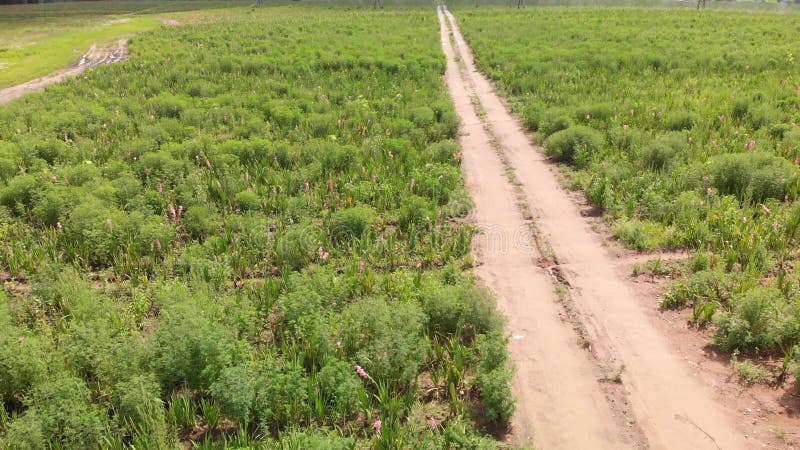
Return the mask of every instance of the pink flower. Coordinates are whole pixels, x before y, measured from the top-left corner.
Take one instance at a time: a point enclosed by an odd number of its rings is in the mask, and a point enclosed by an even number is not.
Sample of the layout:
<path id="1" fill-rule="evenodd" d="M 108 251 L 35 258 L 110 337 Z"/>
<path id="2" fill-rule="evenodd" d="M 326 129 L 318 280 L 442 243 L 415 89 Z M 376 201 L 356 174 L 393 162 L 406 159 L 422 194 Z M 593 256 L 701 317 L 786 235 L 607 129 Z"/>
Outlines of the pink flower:
<path id="1" fill-rule="evenodd" d="M 207 159 L 205 159 L 205 163 L 208 168 L 210 169 L 212 167 L 211 162 Z"/>
<path id="2" fill-rule="evenodd" d="M 57 222 L 56 227 L 58 231 L 62 231 L 63 229 L 61 222 L 59 222 L 61 221 Z"/>
<path id="3" fill-rule="evenodd" d="M 318 256 L 321 257 L 323 256 L 324 250 L 322 246 L 320 246 L 317 251 Z"/>
<path id="4" fill-rule="evenodd" d="M 373 423 L 373 427 L 376 432 L 376 433 L 380 434 L 382 426 L 382 422 L 381 420 L 377 420 Z"/>
<path id="5" fill-rule="evenodd" d="M 327 260 L 329 258 L 329 254 L 328 252 L 324 252 L 322 256 L 322 257 L 323 260 Z"/>
<path id="6" fill-rule="evenodd" d="M 754 140 L 750 140 L 747 144 L 747 148 L 748 150 L 752 150 L 755 146 L 756 145 L 756 141 Z"/>
<path id="7" fill-rule="evenodd" d="M 181 205 L 179 205 L 178 209 L 177 214 L 179 217 L 181 216 L 183 211 L 184 211 L 184 207 Z"/>
<path id="8" fill-rule="evenodd" d="M 435 429 L 437 427 L 438 423 L 437 419 L 435 419 L 432 415 L 428 420 L 427 422 L 431 429 Z"/>
<path id="9" fill-rule="evenodd" d="M 56 176 L 52 176 L 51 175 L 50 180 L 52 183 L 56 183 L 57 179 L 57 177 Z"/>
<path id="10" fill-rule="evenodd" d="M 310 186 L 309 182 L 305 182 L 305 191 L 307 194 L 310 190 Z"/>
<path id="11" fill-rule="evenodd" d="M 623 129 L 626 130 L 628 129 L 628 125 L 627 124 L 623 124 Z"/>
<path id="12" fill-rule="evenodd" d="M 157 188 L 158 193 L 163 193 L 163 187 L 162 183 L 158 183 Z"/>
<path id="13" fill-rule="evenodd" d="M 177 214 L 175 208 L 171 203 L 169 206 L 169 212 L 173 219 L 175 219 L 177 218 Z"/>
<path id="14" fill-rule="evenodd" d="M 710 187 L 709 186 L 706 190 L 707 195 L 710 196 L 712 195 L 713 191 L 714 190 Z"/>
<path id="15" fill-rule="evenodd" d="M 365 265 L 364 261 L 360 261 L 359 264 L 359 272 L 362 273 L 363 273 L 365 269 Z"/>
<path id="16" fill-rule="evenodd" d="M 360 377 L 365 379 L 369 378 L 369 376 L 366 372 L 360 365 L 357 365 L 354 367 L 356 372 Z"/>

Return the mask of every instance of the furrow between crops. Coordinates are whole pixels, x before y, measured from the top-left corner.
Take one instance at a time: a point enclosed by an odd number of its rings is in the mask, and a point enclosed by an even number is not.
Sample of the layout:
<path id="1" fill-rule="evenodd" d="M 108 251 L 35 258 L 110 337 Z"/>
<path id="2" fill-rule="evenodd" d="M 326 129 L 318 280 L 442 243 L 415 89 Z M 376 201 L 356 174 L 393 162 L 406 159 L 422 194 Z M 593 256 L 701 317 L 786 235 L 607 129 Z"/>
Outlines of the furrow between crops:
<path id="1" fill-rule="evenodd" d="M 463 151 L 463 168 L 467 184 L 475 203 L 472 220 L 482 229 L 474 244 L 473 252 L 478 263 L 476 273 L 485 285 L 495 293 L 500 307 L 507 318 L 507 331 L 512 335 L 510 351 L 515 363 L 515 393 L 518 399 L 517 410 L 512 422 L 512 440 L 518 444 L 534 443 L 547 449 L 616 449 L 633 447 L 623 430 L 619 428 L 615 415 L 599 386 L 599 379 L 602 375 L 588 359 L 578 342 L 577 336 L 561 318 L 562 312 L 548 272 L 537 265 L 540 255 L 530 226 L 517 204 L 515 189 L 505 177 L 503 163 L 493 148 L 490 136 L 484 128 L 466 82 L 459 73 L 456 53 L 451 44 L 445 17 L 440 9 L 442 46 L 447 57 L 446 81 L 462 124 L 460 141 Z"/>
<path id="2" fill-rule="evenodd" d="M 607 367 L 617 366 L 635 417 L 651 449 L 741 449 L 758 447 L 736 427 L 734 418 L 715 398 L 715 391 L 693 375 L 688 366 L 652 325 L 631 289 L 615 270 L 613 260 L 604 247 L 601 239 L 591 229 L 563 189 L 539 148 L 533 145 L 497 95 L 488 79 L 477 70 L 470 50 L 459 31 L 454 17 L 445 8 L 440 12 L 450 20 L 458 55 L 463 63 L 491 132 L 520 185 L 526 206 L 531 210 L 538 230 L 547 242 L 569 291 L 581 322 L 587 331 L 596 357 Z M 544 448 L 600 448 L 606 441 L 591 442 L 584 446 L 553 444 L 554 436 L 536 441 Z M 536 384 L 539 380 L 523 378 L 530 374 L 519 373 L 521 384 Z M 573 424 L 582 424 L 580 420 L 571 417 L 571 434 L 581 433 Z M 483 176 L 494 168 L 482 165 Z M 512 346 L 512 355 L 518 356 L 519 349 Z M 519 402 L 529 401 L 522 396 Z M 532 409 L 543 405 L 532 404 Z M 541 433 L 555 431 L 543 429 Z"/>

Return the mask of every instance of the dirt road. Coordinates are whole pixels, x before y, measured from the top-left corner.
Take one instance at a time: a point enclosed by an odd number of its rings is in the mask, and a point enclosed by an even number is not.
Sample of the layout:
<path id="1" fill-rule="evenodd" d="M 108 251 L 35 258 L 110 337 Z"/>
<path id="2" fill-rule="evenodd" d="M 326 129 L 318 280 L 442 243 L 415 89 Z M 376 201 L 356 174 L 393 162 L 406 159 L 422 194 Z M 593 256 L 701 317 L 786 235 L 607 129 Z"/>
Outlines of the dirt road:
<path id="1" fill-rule="evenodd" d="M 85 70 L 103 64 L 109 64 L 118 62 L 124 60 L 127 56 L 126 40 L 123 39 L 118 41 L 113 45 L 100 47 L 95 44 L 92 45 L 87 53 L 83 55 L 76 65 L 64 70 L 14 86 L 0 90 L 0 104 L 4 104 L 16 99 L 30 92 L 43 89 L 45 86 L 62 81 L 69 77 L 76 76 Z"/>
<path id="2" fill-rule="evenodd" d="M 476 202 L 475 221 L 492 239 L 478 241 L 476 256 L 481 264 L 476 273 L 497 295 L 500 306 L 508 317 L 508 332 L 523 337 L 510 343 L 517 372 L 515 381 L 519 405 L 513 424 L 515 441 L 522 443 L 533 433 L 533 442 L 544 449 L 635 448 L 705 450 L 760 448 L 740 431 L 734 416 L 715 399 L 715 391 L 692 373 L 689 366 L 668 344 L 667 339 L 656 330 L 631 289 L 615 270 L 611 256 L 562 188 L 540 149 L 534 146 L 494 92 L 491 84 L 476 68 L 471 53 L 449 11 L 442 7 L 439 12 L 442 29 L 442 44 L 449 63 L 446 80 L 463 123 L 464 169 L 468 186 Z M 493 230 L 512 231 L 514 235 L 523 223 L 521 212 L 529 210 L 538 230 L 539 246 L 549 248 L 550 271 L 566 284 L 575 319 L 591 344 L 592 354 L 575 346 L 576 335 L 560 317 L 553 293 L 554 282 L 535 261 L 540 254 L 513 241 L 499 252 L 494 246 Z M 615 392 L 598 379 L 616 366 L 623 392 Z M 517 188 L 517 203 L 512 185 L 502 174 L 510 173 Z M 451 26 L 454 49 L 446 27 Z"/>

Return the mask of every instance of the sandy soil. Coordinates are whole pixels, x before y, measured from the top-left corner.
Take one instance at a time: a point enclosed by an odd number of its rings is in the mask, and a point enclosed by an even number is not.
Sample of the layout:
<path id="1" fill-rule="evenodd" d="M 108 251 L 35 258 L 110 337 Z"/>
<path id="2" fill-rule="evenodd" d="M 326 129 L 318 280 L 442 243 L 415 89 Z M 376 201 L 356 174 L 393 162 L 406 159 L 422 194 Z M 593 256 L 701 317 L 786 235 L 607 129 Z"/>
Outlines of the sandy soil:
<path id="1" fill-rule="evenodd" d="M 475 204 L 472 218 L 482 230 L 474 245 L 478 276 L 497 296 L 499 305 L 507 318 L 507 330 L 512 335 L 510 349 L 516 370 L 514 382 L 515 393 L 518 399 L 517 411 L 513 420 L 512 440 L 519 444 L 535 443 L 549 449 L 612 449 L 633 447 L 633 440 L 619 427 L 618 412 L 612 408 L 598 384 L 603 373 L 588 359 L 574 332 L 560 319 L 563 313 L 548 272 L 537 264 L 541 258 L 529 222 L 517 206 L 517 194 L 504 175 L 505 168 L 473 106 L 469 88 L 460 73 L 441 10 L 442 42 L 448 61 L 446 80 L 462 122 L 463 170 Z"/>
<path id="2" fill-rule="evenodd" d="M 60 82 L 69 77 L 75 76 L 86 70 L 102 64 L 111 64 L 124 60 L 127 56 L 126 40 L 123 39 L 110 46 L 99 47 L 95 44 L 92 45 L 87 53 L 82 56 L 78 63 L 71 67 L 40 78 L 35 79 L 28 82 L 0 90 L 0 104 L 4 104 L 16 99 L 30 92 L 40 90 L 48 85 Z"/>
<path id="3" fill-rule="evenodd" d="M 447 81 L 464 125 L 464 168 L 469 186 L 476 202 L 476 222 L 486 231 L 498 228 L 514 227 L 510 217 L 529 210 L 538 231 L 539 247 L 547 249 L 546 262 L 531 266 L 534 255 L 521 255 L 516 262 L 510 255 L 520 252 L 517 241 L 500 256 L 479 242 L 478 255 L 482 264 L 476 272 L 498 295 L 498 301 L 509 318 L 509 333 L 524 335 L 524 344 L 512 338 L 511 350 L 517 369 L 516 387 L 520 405 L 514 421 L 514 440 L 521 443 L 535 431 L 533 442 L 545 449 L 612 448 L 642 447 L 656 449 L 723 449 L 776 448 L 747 432 L 745 418 L 725 405 L 725 392 L 715 388 L 714 383 L 673 346 L 660 323 L 620 269 L 618 260 L 559 184 L 557 175 L 495 93 L 489 81 L 476 70 L 471 53 L 447 9 L 442 11 L 452 22 L 455 53 L 448 36 L 443 35 L 443 46 L 449 59 Z M 553 315 L 553 278 L 567 286 L 566 319 Z M 582 352 L 563 340 L 564 329 L 571 324 L 581 332 L 590 344 L 591 352 Z M 608 378 L 621 381 L 622 392 L 612 390 L 591 376 L 617 368 L 617 375 Z M 499 174 L 509 170 L 521 198 L 514 207 L 507 202 L 513 186 Z M 546 264 L 555 277 L 541 282 L 541 267 Z M 453 64 L 463 64 L 461 73 L 453 74 Z M 574 369 L 563 364 L 566 358 L 574 362 Z M 627 424 L 618 420 L 621 415 L 628 420 Z M 597 399 L 605 397 L 605 406 Z"/>

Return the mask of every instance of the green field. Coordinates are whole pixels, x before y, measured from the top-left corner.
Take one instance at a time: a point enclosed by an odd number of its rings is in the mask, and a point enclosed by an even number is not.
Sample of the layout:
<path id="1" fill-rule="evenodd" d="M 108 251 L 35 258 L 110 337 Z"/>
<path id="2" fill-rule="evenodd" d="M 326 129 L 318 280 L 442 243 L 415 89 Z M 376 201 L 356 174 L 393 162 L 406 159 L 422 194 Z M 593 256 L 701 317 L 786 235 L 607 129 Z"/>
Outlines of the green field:
<path id="1" fill-rule="evenodd" d="M 488 431 L 504 427 L 513 411 L 502 326 L 492 299 L 461 272 L 472 265 L 469 252 L 473 229 L 459 219 L 471 208 L 459 172 L 458 146 L 453 142 L 458 124 L 440 77 L 444 69 L 436 15 L 431 11 L 351 11 L 296 7 L 220 11 L 209 23 L 164 28 L 132 38 L 130 61 L 98 68 L 91 73 L 0 107 L 0 261 L 6 294 L 0 302 L 0 397 L 0 448 L 174 448 L 181 442 L 205 448 L 495 447 Z"/>
<path id="2" fill-rule="evenodd" d="M 206 0 L 188 1 L 171 0 L 162 2 L 128 1 L 67 2 L 19 5 L 0 5 L 0 28 L 3 32 L 0 36 L 0 88 L 16 85 L 53 72 L 77 63 L 93 44 L 109 44 L 140 32 L 157 28 L 166 20 L 173 20 L 190 22 L 201 20 L 215 8 L 248 5 L 242 1 L 227 2 Z"/>
<path id="3" fill-rule="evenodd" d="M 0 88 L 71 65 L 91 45 L 128 37 L 130 57 L 0 106 L 0 366 L 0 449 L 418 448 L 477 449 L 502 447 L 515 406 L 506 334 L 493 297 L 474 280 L 471 244 L 477 232 L 468 215 L 473 205 L 462 178 L 459 121 L 442 79 L 446 66 L 434 4 L 420 0 L 407 4 L 394 0 L 377 9 L 368 2 L 300 4 L 291 1 L 260 8 L 216 1 L 112 1 L 0 6 Z M 682 311 L 726 358 L 774 362 L 748 371 L 781 385 L 794 370 L 800 378 L 800 275 L 795 273 L 800 235 L 800 25 L 791 9 L 768 12 L 696 11 L 684 2 L 668 8 L 476 6 L 464 0 L 452 8 L 482 70 L 492 78 L 549 157 L 559 164 L 568 188 L 582 191 L 620 243 L 639 252 L 689 250 L 690 258 L 677 262 L 654 261 L 633 271 L 671 280 L 659 306 Z M 622 383 L 623 369 L 598 383 Z"/>
<path id="4" fill-rule="evenodd" d="M 662 302 L 662 308 L 691 308 L 691 321 L 700 328 L 708 327 L 715 344 L 724 351 L 772 355 L 785 358 L 777 377 L 783 378 L 793 356 L 800 358 L 800 277 L 792 270 L 797 260 L 797 234 L 800 218 L 798 166 L 800 159 L 800 76 L 796 42 L 800 34 L 795 14 L 651 10 L 550 8 L 521 11 L 481 8 L 457 10 L 462 28 L 475 51 L 478 64 L 512 100 L 527 127 L 544 143 L 546 153 L 565 167 L 571 188 L 582 189 L 593 204 L 603 209 L 616 237 L 630 248 L 645 251 L 657 249 L 692 249 L 695 253 L 686 265 L 677 269 L 682 278 L 670 288 Z"/>

